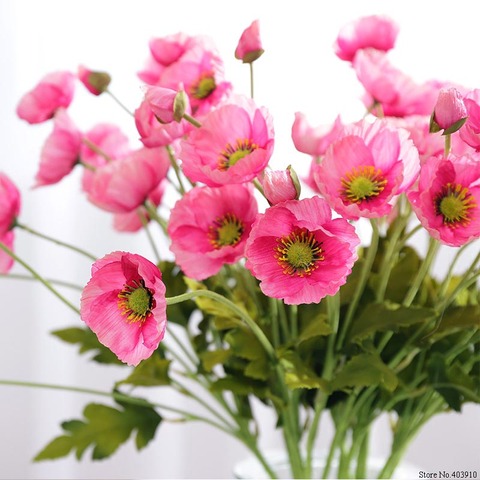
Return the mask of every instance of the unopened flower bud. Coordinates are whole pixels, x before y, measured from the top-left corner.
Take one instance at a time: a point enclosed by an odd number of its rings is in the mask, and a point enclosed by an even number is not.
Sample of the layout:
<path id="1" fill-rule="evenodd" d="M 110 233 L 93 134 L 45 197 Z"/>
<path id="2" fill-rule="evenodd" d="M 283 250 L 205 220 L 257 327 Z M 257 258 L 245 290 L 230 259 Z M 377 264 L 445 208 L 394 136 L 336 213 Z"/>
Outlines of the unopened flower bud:
<path id="1" fill-rule="evenodd" d="M 235 52 L 235 57 L 245 63 L 251 63 L 259 58 L 264 52 L 261 41 L 259 29 L 259 23 L 256 19 L 242 34 L 236 49 Z"/>
<path id="2" fill-rule="evenodd" d="M 190 108 L 188 97 L 184 91 L 178 91 L 168 88 L 156 86 L 147 86 L 145 89 L 145 98 L 158 121 L 163 124 L 167 124 L 174 121 L 179 122 L 181 121 L 185 113 L 188 113 Z"/>
<path id="3" fill-rule="evenodd" d="M 264 194 L 271 206 L 284 201 L 298 199 L 300 195 L 301 189 L 300 183 L 296 173 L 290 166 L 285 170 L 277 171 L 265 170 L 262 183 Z"/>
<path id="4" fill-rule="evenodd" d="M 430 132 L 434 133 L 444 129 L 443 135 L 451 134 L 460 129 L 466 121 L 468 114 L 462 97 L 457 89 L 453 88 L 445 88 L 440 90 L 439 94 L 430 122 Z"/>
<path id="5" fill-rule="evenodd" d="M 80 80 L 91 93 L 95 95 L 99 95 L 107 90 L 109 85 L 111 81 L 111 77 L 108 73 L 99 71 L 93 71 L 88 69 L 83 66 L 78 66 L 78 77 Z"/>

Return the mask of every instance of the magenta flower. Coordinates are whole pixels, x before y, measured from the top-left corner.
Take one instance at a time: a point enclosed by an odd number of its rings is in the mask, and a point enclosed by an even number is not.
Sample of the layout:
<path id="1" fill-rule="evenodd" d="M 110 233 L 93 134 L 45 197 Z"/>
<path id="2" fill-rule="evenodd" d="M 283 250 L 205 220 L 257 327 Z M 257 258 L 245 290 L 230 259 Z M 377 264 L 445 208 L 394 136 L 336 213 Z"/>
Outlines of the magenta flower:
<path id="1" fill-rule="evenodd" d="M 442 88 L 439 93 L 437 101 L 434 108 L 431 124 L 431 130 L 434 131 L 444 130 L 444 133 L 451 134 L 458 130 L 465 123 L 467 116 L 467 111 L 461 94 L 456 88 L 451 87 L 449 88 Z"/>
<path id="2" fill-rule="evenodd" d="M 147 86 L 145 90 L 145 100 L 147 101 L 155 116 L 160 123 L 167 124 L 173 122 L 173 121 L 180 122 L 183 117 L 184 113 L 190 114 L 191 111 L 188 98 L 184 91 L 179 91 L 168 88 L 157 86 Z"/>
<path id="3" fill-rule="evenodd" d="M 349 219 L 356 219 L 360 217 L 377 218 L 389 213 L 392 207 L 391 202 L 394 197 L 409 188 L 416 179 L 420 168 L 418 152 L 406 130 L 393 128 L 386 121 L 376 120 L 373 124 L 363 121 L 345 128 L 343 136 L 329 147 L 323 160 L 314 166 L 314 177 L 319 190 L 334 210 Z"/>
<path id="4" fill-rule="evenodd" d="M 451 154 L 446 158 L 442 156 L 432 157 L 425 162 L 420 171 L 418 186 L 407 194 L 413 209 L 423 226 L 430 234 L 434 238 L 445 244 L 456 247 L 480 237 L 480 157 L 471 155 L 456 156 Z"/>
<path id="5" fill-rule="evenodd" d="M 373 15 L 360 18 L 344 26 L 340 31 L 334 45 L 335 54 L 341 59 L 347 61 L 352 61 L 357 51 L 361 49 L 370 48 L 386 52 L 394 47 L 399 28 L 392 19 L 383 16 Z"/>
<path id="6" fill-rule="evenodd" d="M 114 161 L 95 171 L 88 193 L 88 199 L 97 206 L 107 211 L 115 213 L 128 213 L 140 207 L 166 176 L 170 165 L 167 151 L 163 148 L 152 149 L 142 148 L 131 153 L 128 157 Z"/>
<path id="7" fill-rule="evenodd" d="M 21 204 L 21 198 L 19 190 L 6 174 L 0 172 L 0 236 L 4 235 L 12 229 L 20 212 Z"/>
<path id="8" fill-rule="evenodd" d="M 104 92 L 106 92 L 110 84 L 111 78 L 109 74 L 105 72 L 100 72 L 93 70 L 87 68 L 82 65 L 79 65 L 77 75 L 79 80 L 83 83 L 88 91 L 94 95 L 100 95 Z"/>
<path id="9" fill-rule="evenodd" d="M 266 169 L 263 174 L 262 182 L 263 192 L 270 205 L 274 205 L 281 202 L 300 198 L 299 197 L 301 187 L 296 173 L 290 167 L 285 170 L 272 170 Z"/>
<path id="10" fill-rule="evenodd" d="M 480 151 L 480 89 L 475 89 L 467 94 L 464 98 L 464 102 L 467 112 L 468 118 L 462 129 L 460 129 L 459 134 L 461 139 L 477 151 Z"/>
<path id="11" fill-rule="evenodd" d="M 286 304 L 318 303 L 325 295 L 334 295 L 345 282 L 357 257 L 356 248 L 360 242 L 353 226 L 342 218 L 332 219 L 332 212 L 326 201 L 315 196 L 307 199 L 288 201 L 269 208 L 257 218 L 247 243 L 246 252 L 247 261 L 246 266 L 260 282 L 260 288 L 266 296 L 283 299 Z"/>
<path id="12" fill-rule="evenodd" d="M 53 131 L 46 140 L 42 148 L 39 168 L 35 178 L 35 187 L 49 185 L 57 183 L 63 178 L 70 173 L 78 162 L 79 158 L 82 141 L 82 134 L 75 125 L 68 115 L 66 111 L 62 108 L 55 114 Z"/>
<path id="13" fill-rule="evenodd" d="M 211 186 L 248 182 L 257 176 L 267 165 L 273 151 L 274 135 L 272 118 L 265 108 L 259 108 L 248 98 L 239 98 L 237 104 L 227 104 L 217 108 L 208 115 L 200 128 L 193 130 L 186 140 L 182 141 L 181 150 L 182 169 L 187 177 L 193 181 L 199 181 Z"/>
<path id="14" fill-rule="evenodd" d="M 13 258 L 1 249 L 0 250 L 0 273 L 8 273 L 12 269 L 14 262 Z M 11 230 L 0 236 L 0 243 L 2 243 L 9 249 L 13 251 L 13 245 L 15 237 L 15 233 Z"/>
<path id="15" fill-rule="evenodd" d="M 71 72 L 65 71 L 61 71 L 51 73 L 42 78 L 40 82 L 30 91 L 23 96 L 18 103 L 16 112 L 19 117 L 31 124 L 41 123 L 53 117 L 56 111 L 62 107 L 67 108 L 70 104 L 73 98 L 75 83 L 75 77 Z"/>
<path id="16" fill-rule="evenodd" d="M 160 270 L 150 261 L 139 255 L 118 251 L 109 254 L 94 263 L 92 267 L 91 278 L 82 292 L 80 312 L 82 319 L 96 335 L 101 343 L 110 349 L 122 362 L 136 366 L 143 360 L 151 356 L 164 336 L 166 325 L 166 311 L 165 288 Z"/>
<path id="17" fill-rule="evenodd" d="M 264 52 L 261 41 L 259 25 L 259 20 L 254 20 L 251 25 L 244 30 L 240 38 L 235 51 L 235 58 L 243 61 L 243 63 L 251 63 L 259 58 Z"/>
<path id="18" fill-rule="evenodd" d="M 224 264 L 232 264 L 243 257 L 246 241 L 257 213 L 257 204 L 251 188 L 243 185 L 229 185 L 216 188 L 204 187 L 195 187 L 177 202 L 172 210 L 168 228 L 172 243 L 170 249 L 174 253 L 176 262 L 187 276 L 199 280 L 204 279 L 217 273 Z"/>

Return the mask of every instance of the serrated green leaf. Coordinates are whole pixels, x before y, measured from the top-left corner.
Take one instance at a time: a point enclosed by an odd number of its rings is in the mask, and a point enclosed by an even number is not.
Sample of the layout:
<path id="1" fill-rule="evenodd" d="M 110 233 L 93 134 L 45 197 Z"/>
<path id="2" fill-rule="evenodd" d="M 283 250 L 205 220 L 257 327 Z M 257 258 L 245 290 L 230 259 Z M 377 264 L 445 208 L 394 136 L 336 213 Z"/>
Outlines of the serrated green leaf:
<path id="1" fill-rule="evenodd" d="M 379 385 L 385 388 L 389 391 L 393 391 L 396 387 L 398 383 L 398 379 L 395 373 L 386 365 L 383 362 L 379 356 L 374 354 L 361 354 L 354 357 L 347 362 L 339 372 L 335 374 L 331 384 L 332 390 L 342 390 L 354 387 L 362 387 Z"/>
<path id="2" fill-rule="evenodd" d="M 34 457 L 33 461 L 51 460 L 67 456 L 70 452 L 73 447 L 72 437 L 65 435 L 57 437 L 44 447 L 45 448 Z"/>
<path id="3" fill-rule="evenodd" d="M 265 386 L 258 381 L 252 379 L 235 376 L 227 376 L 222 378 L 221 378 L 214 382 L 211 387 L 212 391 L 230 391 L 235 394 L 242 395 L 247 395 L 252 394 L 260 398 L 265 398 L 268 392 Z"/>
<path id="4" fill-rule="evenodd" d="M 269 378 L 271 370 L 269 360 L 265 357 L 263 358 L 257 359 L 250 362 L 245 369 L 244 374 L 248 377 L 255 379 L 262 380 L 266 380 Z"/>
<path id="5" fill-rule="evenodd" d="M 228 350 L 216 350 L 212 351 L 208 351 L 200 353 L 200 357 L 203 366 L 206 372 L 211 372 L 216 365 L 225 363 L 231 356 L 231 352 Z"/>
<path id="6" fill-rule="evenodd" d="M 480 328 L 480 305 L 472 305 L 468 306 L 460 306 L 451 308 L 444 312 L 436 329 L 431 336 L 431 340 L 437 340 L 448 335 L 470 328 Z"/>
<path id="7" fill-rule="evenodd" d="M 171 360 L 166 359 L 157 354 L 153 355 L 136 366 L 130 375 L 125 379 L 117 383 L 117 385 L 127 384 L 131 385 L 148 387 L 153 386 L 161 386 L 170 385 L 171 381 L 169 374 L 169 369 L 171 362 Z"/>
<path id="8" fill-rule="evenodd" d="M 238 328 L 228 332 L 225 336 L 225 340 L 231 347 L 232 352 L 239 357 L 251 360 L 260 359 L 266 356 L 264 348 L 253 333 L 249 330 L 245 328 Z"/>
<path id="9" fill-rule="evenodd" d="M 456 411 L 460 411 L 462 401 L 460 392 L 454 388 L 434 386 L 440 384 L 446 384 L 451 382 L 447 375 L 444 355 L 435 352 L 429 359 L 428 364 L 428 370 L 429 380 L 433 385 L 435 389 L 444 399 L 451 408 Z"/>
<path id="10" fill-rule="evenodd" d="M 306 325 L 301 331 L 299 335 L 297 340 L 297 344 L 301 343 L 315 337 L 328 335 L 332 333 L 332 329 L 329 323 L 327 314 L 320 313 L 313 318 Z"/>
<path id="11" fill-rule="evenodd" d="M 308 367 L 294 351 L 288 350 L 279 355 L 281 363 L 285 372 L 285 381 L 288 387 L 293 389 L 302 388 L 310 389 L 315 388 L 320 388 L 326 391 L 327 389 L 327 382 L 316 374 L 312 369 Z"/>

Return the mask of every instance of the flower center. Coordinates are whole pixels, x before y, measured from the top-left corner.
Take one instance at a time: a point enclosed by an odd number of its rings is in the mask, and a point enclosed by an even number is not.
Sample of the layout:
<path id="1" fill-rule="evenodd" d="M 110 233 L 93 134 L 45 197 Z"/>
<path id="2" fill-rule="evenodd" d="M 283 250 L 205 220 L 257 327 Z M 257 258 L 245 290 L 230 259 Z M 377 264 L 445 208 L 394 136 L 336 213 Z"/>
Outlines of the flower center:
<path id="1" fill-rule="evenodd" d="M 201 75 L 197 82 L 193 84 L 190 90 L 190 94 L 196 99 L 201 100 L 206 98 L 215 90 L 216 86 L 215 77 L 214 79 L 213 73 L 209 72 Z"/>
<path id="2" fill-rule="evenodd" d="M 129 323 L 140 322 L 144 322 L 148 315 L 150 315 L 155 303 L 151 290 L 146 287 L 143 280 L 133 280 L 129 284 L 125 284 L 123 290 L 120 291 L 118 295 L 119 300 L 118 305 L 122 315 L 126 316 Z"/>
<path id="3" fill-rule="evenodd" d="M 282 268 L 284 274 L 301 276 L 310 275 L 318 267 L 318 263 L 324 259 L 323 250 L 321 247 L 321 243 L 316 240 L 314 233 L 305 228 L 293 230 L 290 235 L 277 239 L 277 245 L 275 249 L 275 257 L 278 263 Z"/>
<path id="4" fill-rule="evenodd" d="M 233 214 L 228 213 L 221 217 L 217 218 L 209 228 L 208 237 L 215 249 L 219 249 L 224 246 L 234 246 L 240 241 L 244 228 L 243 223 Z"/>
<path id="5" fill-rule="evenodd" d="M 387 180 L 383 175 L 380 169 L 377 169 L 373 166 L 364 166 L 360 167 L 355 167 L 340 180 L 342 185 L 341 194 L 349 203 L 360 203 L 363 201 L 368 201 L 377 196 L 384 190 Z"/>
<path id="6" fill-rule="evenodd" d="M 472 209 L 476 206 L 473 195 L 469 192 L 468 188 L 464 187 L 459 184 L 455 184 L 447 183 L 442 189 L 435 199 L 435 208 L 437 215 L 442 215 L 443 219 L 443 223 L 453 228 L 459 225 L 464 226 L 468 224 L 471 218 L 470 215 Z"/>
<path id="7" fill-rule="evenodd" d="M 219 169 L 225 171 L 234 165 L 240 160 L 254 151 L 258 146 L 252 140 L 248 139 L 237 139 L 234 147 L 229 143 L 227 143 L 226 147 L 220 154 L 218 162 Z"/>

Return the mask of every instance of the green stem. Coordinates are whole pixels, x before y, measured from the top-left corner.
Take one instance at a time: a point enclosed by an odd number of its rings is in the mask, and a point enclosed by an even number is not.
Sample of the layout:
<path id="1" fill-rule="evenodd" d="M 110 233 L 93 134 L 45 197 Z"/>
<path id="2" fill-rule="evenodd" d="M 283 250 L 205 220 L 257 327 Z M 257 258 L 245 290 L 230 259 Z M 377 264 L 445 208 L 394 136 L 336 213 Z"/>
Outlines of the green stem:
<path id="1" fill-rule="evenodd" d="M 46 281 L 53 285 L 56 285 L 65 287 L 80 291 L 82 291 L 84 287 L 82 286 L 60 280 L 50 279 L 46 279 Z M 19 274 L 13 273 L 0 273 L 0 277 L 10 278 L 15 279 L 24 280 L 37 281 L 38 279 L 32 276 L 28 275 Z"/>
<path id="2" fill-rule="evenodd" d="M 98 155 L 99 155 L 104 158 L 107 163 L 110 163 L 112 160 L 110 156 L 104 151 L 99 147 L 88 139 L 87 137 L 83 137 L 82 142 L 91 150 Z M 91 169 L 88 167 L 92 167 L 92 165 L 82 162 L 80 163 L 86 167 L 86 168 Z M 95 170 L 95 167 L 92 168 Z"/>
<path id="3" fill-rule="evenodd" d="M 148 200 L 144 202 L 144 207 L 145 207 L 150 218 L 156 221 L 162 229 L 165 234 L 167 235 L 167 225 L 168 227 L 167 221 L 162 218 L 158 213 L 156 207 Z"/>
<path id="4" fill-rule="evenodd" d="M 203 125 L 201 123 L 191 116 L 185 113 L 184 112 L 183 118 L 197 128 L 199 128 Z"/>
<path id="5" fill-rule="evenodd" d="M 254 75 L 253 66 L 253 62 L 251 62 L 249 63 L 250 81 L 250 95 L 253 100 L 254 97 Z"/>
<path id="6" fill-rule="evenodd" d="M 445 298 L 446 293 L 452 277 L 454 268 L 461 255 L 465 250 L 467 248 L 472 244 L 468 243 L 458 249 L 452 261 L 449 266 L 447 273 L 442 283 L 438 293 L 438 298 Z"/>
<path id="7" fill-rule="evenodd" d="M 137 213 L 143 226 L 143 228 L 147 236 L 149 242 L 151 246 L 156 259 L 158 263 L 162 260 L 161 259 L 160 255 L 150 231 L 148 226 L 148 222 L 147 215 L 146 216 L 140 207 L 137 211 Z"/>
<path id="8" fill-rule="evenodd" d="M 76 307 L 68 300 L 55 289 L 47 280 L 42 277 L 31 267 L 21 259 L 12 251 L 5 245 L 0 241 L 0 249 L 2 250 L 31 273 L 34 278 L 40 282 L 66 305 L 71 309 L 77 314 L 80 314 L 80 310 Z"/>
<path id="9" fill-rule="evenodd" d="M 25 225 L 15 222 L 14 227 L 17 227 L 29 233 L 38 237 L 74 251 L 81 254 L 85 256 L 91 260 L 96 261 L 97 257 L 82 249 L 67 243 L 41 233 Z"/>
<path id="10" fill-rule="evenodd" d="M 126 112 L 131 116 L 133 117 L 135 115 L 115 96 L 108 88 L 105 92 L 110 95 L 113 100 Z"/>
<path id="11" fill-rule="evenodd" d="M 169 144 L 166 147 L 168 153 L 169 159 L 179 184 L 179 192 L 182 196 L 183 195 L 185 194 L 186 190 L 184 186 L 180 170 L 172 148 Z"/>
<path id="12" fill-rule="evenodd" d="M 362 479 L 366 478 L 367 470 L 367 464 L 369 448 L 369 430 L 367 427 L 362 433 L 360 441 L 359 453 L 358 454 L 356 467 L 355 478 Z"/>
<path id="13" fill-rule="evenodd" d="M 444 157 L 447 157 L 449 154 L 451 150 L 451 134 L 446 134 L 448 135 L 444 135 L 445 140 L 444 149 Z"/>

